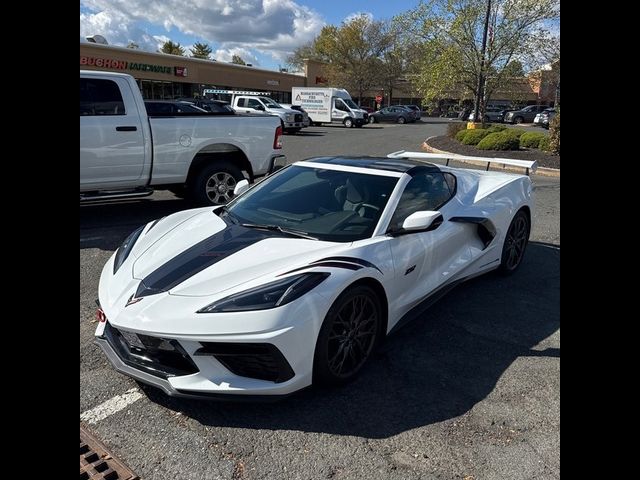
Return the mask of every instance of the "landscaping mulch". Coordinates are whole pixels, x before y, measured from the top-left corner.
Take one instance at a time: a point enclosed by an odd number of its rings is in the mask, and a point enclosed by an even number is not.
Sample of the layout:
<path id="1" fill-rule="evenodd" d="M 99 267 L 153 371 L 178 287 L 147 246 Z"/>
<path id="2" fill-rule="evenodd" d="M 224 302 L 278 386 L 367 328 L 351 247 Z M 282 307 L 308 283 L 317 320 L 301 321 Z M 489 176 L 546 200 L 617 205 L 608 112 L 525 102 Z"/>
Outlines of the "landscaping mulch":
<path id="1" fill-rule="evenodd" d="M 516 151 L 481 150 L 471 145 L 465 145 L 460 143 L 454 139 L 447 136 L 438 136 L 428 140 L 428 144 L 437 149 L 457 154 L 484 157 L 496 157 L 523 160 L 537 161 L 539 167 L 543 167 L 560 169 L 560 156 L 541 151 L 537 149 L 523 149 Z"/>

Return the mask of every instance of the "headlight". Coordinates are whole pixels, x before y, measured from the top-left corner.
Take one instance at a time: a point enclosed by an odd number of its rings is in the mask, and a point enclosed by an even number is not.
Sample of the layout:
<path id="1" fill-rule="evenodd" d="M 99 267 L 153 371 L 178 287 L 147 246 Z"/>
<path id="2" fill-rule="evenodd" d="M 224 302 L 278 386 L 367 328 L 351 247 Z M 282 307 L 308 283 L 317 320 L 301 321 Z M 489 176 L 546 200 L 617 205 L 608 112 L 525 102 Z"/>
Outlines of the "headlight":
<path id="1" fill-rule="evenodd" d="M 115 274 L 120 267 L 124 262 L 128 256 L 133 246 L 142 232 L 146 225 L 143 225 L 129 235 L 125 240 L 121 246 L 117 251 L 115 256 L 113 272 Z"/>
<path id="2" fill-rule="evenodd" d="M 288 122 L 293 122 L 294 120 L 294 115 L 292 114 L 286 114 L 285 116 L 285 120 Z"/>
<path id="3" fill-rule="evenodd" d="M 251 311 L 269 309 L 284 305 L 293 301 L 310 291 L 327 278 L 331 274 L 327 273 L 312 272 L 289 277 L 229 296 L 215 302 L 197 311 L 197 313 L 205 313 Z"/>

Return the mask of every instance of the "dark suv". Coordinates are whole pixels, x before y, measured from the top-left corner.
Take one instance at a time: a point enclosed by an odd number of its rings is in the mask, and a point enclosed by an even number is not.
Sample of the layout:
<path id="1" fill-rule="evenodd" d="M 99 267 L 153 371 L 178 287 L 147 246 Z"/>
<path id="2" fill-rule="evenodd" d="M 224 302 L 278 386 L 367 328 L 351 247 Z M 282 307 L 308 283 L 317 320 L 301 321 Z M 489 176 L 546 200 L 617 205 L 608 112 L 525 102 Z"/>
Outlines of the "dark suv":
<path id="1" fill-rule="evenodd" d="M 526 107 L 519 110 L 514 111 L 510 111 L 505 114 L 504 121 L 506 123 L 513 123 L 517 124 L 522 123 L 532 123 L 537 114 L 550 107 L 546 105 L 531 105 Z"/>

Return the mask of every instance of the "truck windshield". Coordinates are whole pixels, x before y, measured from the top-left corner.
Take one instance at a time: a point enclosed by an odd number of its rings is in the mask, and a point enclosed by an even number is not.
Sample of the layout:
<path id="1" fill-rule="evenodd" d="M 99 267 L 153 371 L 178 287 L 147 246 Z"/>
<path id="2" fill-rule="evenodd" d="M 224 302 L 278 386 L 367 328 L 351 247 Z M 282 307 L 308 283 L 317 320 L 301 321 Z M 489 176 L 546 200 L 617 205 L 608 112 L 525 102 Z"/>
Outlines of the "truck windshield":
<path id="1" fill-rule="evenodd" d="M 269 98 L 264 97 L 260 97 L 261 101 L 264 103 L 267 108 L 284 108 L 276 102 Z"/>
<path id="2" fill-rule="evenodd" d="M 359 109 L 359 107 L 350 99 L 343 99 L 343 100 L 347 106 L 348 106 L 352 109 Z"/>

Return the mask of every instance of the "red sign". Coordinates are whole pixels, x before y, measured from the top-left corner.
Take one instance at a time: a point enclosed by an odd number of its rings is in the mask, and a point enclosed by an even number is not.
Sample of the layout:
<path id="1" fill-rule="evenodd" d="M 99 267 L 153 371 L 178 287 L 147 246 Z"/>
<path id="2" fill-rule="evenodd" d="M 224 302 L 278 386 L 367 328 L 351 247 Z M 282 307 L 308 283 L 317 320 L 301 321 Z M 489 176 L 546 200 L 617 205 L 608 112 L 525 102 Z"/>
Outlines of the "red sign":
<path id="1" fill-rule="evenodd" d="M 175 76 L 187 77 L 187 67 L 174 67 L 174 70 Z"/>
<path id="2" fill-rule="evenodd" d="M 383 98 L 381 95 L 378 95 L 375 97 L 376 103 L 381 103 Z"/>

